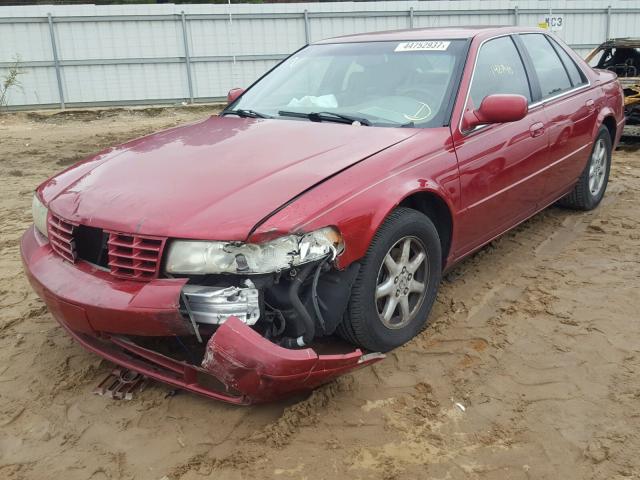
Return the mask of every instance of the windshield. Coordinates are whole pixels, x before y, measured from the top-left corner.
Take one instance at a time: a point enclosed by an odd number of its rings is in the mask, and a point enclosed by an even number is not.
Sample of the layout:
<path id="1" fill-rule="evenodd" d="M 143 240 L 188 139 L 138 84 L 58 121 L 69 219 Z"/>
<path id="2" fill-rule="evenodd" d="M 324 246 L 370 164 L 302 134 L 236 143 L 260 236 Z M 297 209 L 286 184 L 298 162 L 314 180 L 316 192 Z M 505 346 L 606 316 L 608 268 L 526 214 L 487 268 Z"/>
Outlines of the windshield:
<path id="1" fill-rule="evenodd" d="M 277 118 L 300 118 L 304 121 L 337 121 L 347 118 L 364 119 L 362 123 L 377 126 L 410 126 L 429 127 L 444 126 L 448 121 L 448 112 L 453 89 L 466 51 L 464 40 L 429 40 L 311 45 L 291 56 L 255 84 L 236 102 L 227 109 L 226 113 L 241 110 Z M 323 114 L 308 116 L 303 114 Z M 294 117 L 292 113 L 302 114 Z"/>

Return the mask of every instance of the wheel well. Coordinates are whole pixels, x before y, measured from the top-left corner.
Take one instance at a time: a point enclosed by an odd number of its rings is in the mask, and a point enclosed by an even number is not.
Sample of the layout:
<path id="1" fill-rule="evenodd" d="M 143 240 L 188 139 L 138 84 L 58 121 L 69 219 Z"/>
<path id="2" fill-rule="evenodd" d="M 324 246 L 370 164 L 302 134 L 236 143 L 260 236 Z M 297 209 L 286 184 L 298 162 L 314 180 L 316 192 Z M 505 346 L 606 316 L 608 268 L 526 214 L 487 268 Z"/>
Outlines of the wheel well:
<path id="1" fill-rule="evenodd" d="M 405 207 L 414 209 L 428 216 L 434 224 L 438 232 L 441 245 L 443 266 L 448 256 L 452 237 L 452 218 L 451 213 L 445 201 L 437 195 L 429 192 L 418 192 L 407 197 L 400 203 L 399 207 Z"/>
<path id="2" fill-rule="evenodd" d="M 611 141 L 612 145 L 613 144 L 615 143 L 616 133 L 616 124 L 615 119 L 611 116 L 606 116 L 603 121 L 603 125 L 608 129 L 610 135 Z"/>

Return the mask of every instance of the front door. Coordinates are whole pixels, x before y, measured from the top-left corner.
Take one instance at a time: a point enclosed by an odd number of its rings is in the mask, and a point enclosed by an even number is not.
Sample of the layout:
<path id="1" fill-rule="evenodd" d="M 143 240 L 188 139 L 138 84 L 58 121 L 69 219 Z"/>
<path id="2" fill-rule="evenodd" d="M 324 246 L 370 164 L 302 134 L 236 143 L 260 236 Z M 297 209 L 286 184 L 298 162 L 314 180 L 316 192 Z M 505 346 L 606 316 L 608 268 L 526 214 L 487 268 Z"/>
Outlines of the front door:
<path id="1" fill-rule="evenodd" d="M 548 137 L 545 127 L 545 115 L 542 104 L 530 109 L 526 117 L 516 122 L 481 126 L 467 133 L 461 125 L 452 126 L 455 149 L 458 160 L 461 189 L 461 210 L 454 234 L 457 238 L 454 256 L 460 257 L 485 243 L 535 212 L 539 197 L 533 177 L 545 164 L 548 145 Z M 479 50 L 464 111 L 477 108 L 485 97 L 492 94 L 522 94 L 532 103 L 532 92 L 523 61 L 513 39 L 508 35 L 488 40 L 482 44 Z"/>

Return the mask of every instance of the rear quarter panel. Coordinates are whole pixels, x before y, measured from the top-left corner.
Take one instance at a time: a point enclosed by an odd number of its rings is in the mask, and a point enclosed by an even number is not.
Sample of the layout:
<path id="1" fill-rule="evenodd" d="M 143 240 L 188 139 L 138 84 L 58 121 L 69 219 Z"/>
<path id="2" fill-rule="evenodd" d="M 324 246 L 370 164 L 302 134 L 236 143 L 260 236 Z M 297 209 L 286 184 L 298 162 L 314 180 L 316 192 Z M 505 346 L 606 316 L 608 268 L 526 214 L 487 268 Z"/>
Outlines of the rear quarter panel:
<path id="1" fill-rule="evenodd" d="M 598 119 L 593 137 L 595 137 L 597 130 L 607 117 L 613 117 L 616 122 L 616 133 L 615 138 L 612 138 L 613 147 L 616 148 L 622 135 L 625 120 L 624 115 L 624 95 L 620 84 L 615 73 L 604 70 L 593 70 L 600 95 L 598 107 Z"/>

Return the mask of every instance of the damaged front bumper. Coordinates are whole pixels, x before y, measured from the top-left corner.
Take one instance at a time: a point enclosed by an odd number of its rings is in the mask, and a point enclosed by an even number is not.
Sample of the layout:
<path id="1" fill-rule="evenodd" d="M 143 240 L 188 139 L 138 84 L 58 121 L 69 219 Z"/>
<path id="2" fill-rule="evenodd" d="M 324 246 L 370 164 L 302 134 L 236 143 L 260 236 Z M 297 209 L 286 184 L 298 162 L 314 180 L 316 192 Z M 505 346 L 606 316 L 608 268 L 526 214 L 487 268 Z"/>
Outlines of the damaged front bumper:
<path id="1" fill-rule="evenodd" d="M 364 355 L 359 349 L 347 354 L 329 355 L 318 355 L 313 349 L 289 350 L 269 342 L 236 318 L 232 317 L 220 327 L 207 343 L 206 354 L 201 366 L 196 366 L 183 361 L 179 361 L 139 345 L 127 338 L 115 335 L 107 335 L 100 338 L 74 331 L 60 318 L 56 317 L 62 326 L 85 348 L 116 364 L 172 386 L 232 404 L 246 405 L 283 399 L 295 394 L 307 392 L 345 373 L 381 360 L 385 355 L 375 353 Z"/>
<path id="2" fill-rule="evenodd" d="M 32 227 L 24 235 L 21 242 L 22 257 L 29 280 L 60 324 L 85 348 L 119 365 L 176 387 L 233 404 L 247 404 L 271 401 L 310 390 L 344 373 L 380 360 L 383 356 L 379 354 L 364 355 L 359 349 L 346 354 L 320 355 L 313 349 L 292 350 L 281 347 L 264 338 L 236 317 L 230 316 L 207 341 L 203 359 L 200 365 L 170 357 L 136 341 L 134 337 L 193 335 L 192 327 L 179 312 L 179 298 L 186 279 L 158 279 L 145 283 L 116 279 L 109 274 L 85 263 L 71 265 L 53 254 L 49 245 Z"/>

